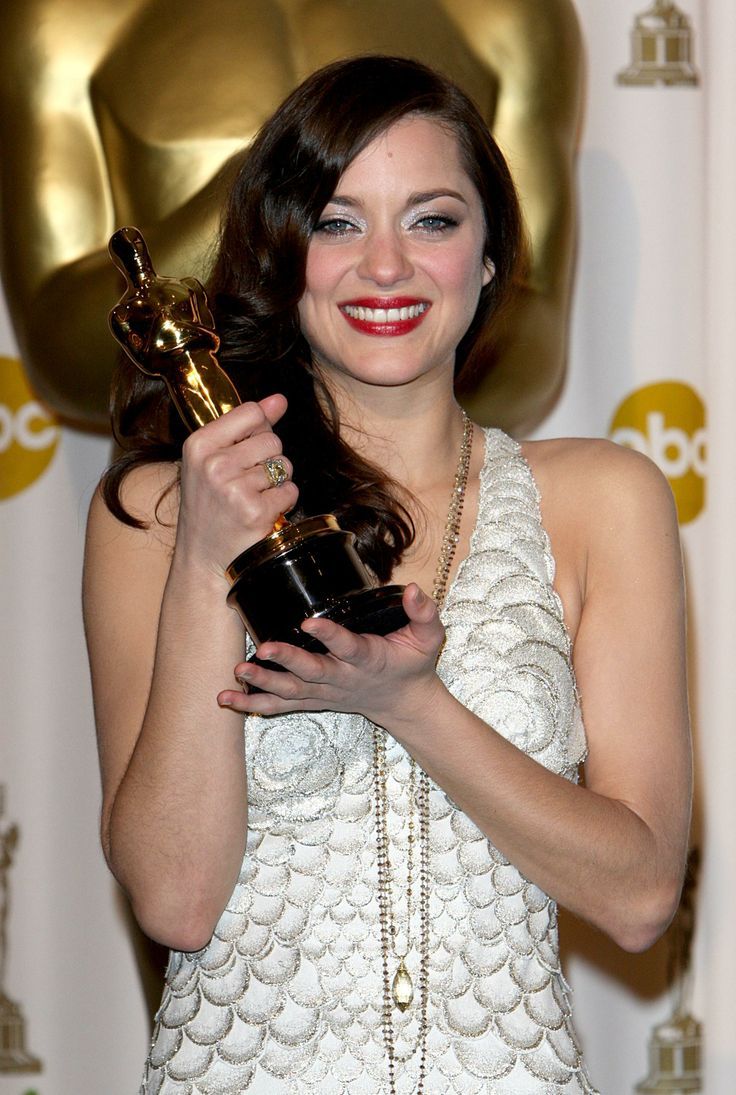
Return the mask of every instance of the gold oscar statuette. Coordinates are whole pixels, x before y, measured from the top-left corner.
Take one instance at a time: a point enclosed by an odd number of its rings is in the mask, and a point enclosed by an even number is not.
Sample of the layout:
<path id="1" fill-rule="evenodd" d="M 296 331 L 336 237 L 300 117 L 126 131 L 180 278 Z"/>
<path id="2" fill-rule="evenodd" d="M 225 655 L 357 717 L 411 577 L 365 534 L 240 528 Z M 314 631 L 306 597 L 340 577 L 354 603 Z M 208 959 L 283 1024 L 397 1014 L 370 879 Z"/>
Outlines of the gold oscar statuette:
<path id="1" fill-rule="evenodd" d="M 354 546 L 354 533 L 342 530 L 334 516 L 326 513 L 292 523 L 281 516 L 270 535 L 239 554 L 226 571 L 231 588 L 226 598 L 237 611 L 256 646 L 268 640 L 284 641 L 311 650 L 325 649 L 301 630 L 300 624 L 309 617 L 325 616 L 358 633 L 387 634 L 408 622 L 401 603 L 403 586 L 376 587 Z M 126 279 L 127 289 L 108 317 L 112 333 L 132 362 L 145 374 L 163 381 L 186 427 L 192 431 L 226 413 L 241 402 L 233 383 L 216 360 L 220 341 L 202 284 L 194 278 L 175 279 L 156 275 L 143 236 L 137 228 L 124 227 L 115 232 L 109 243 L 110 257 Z"/>

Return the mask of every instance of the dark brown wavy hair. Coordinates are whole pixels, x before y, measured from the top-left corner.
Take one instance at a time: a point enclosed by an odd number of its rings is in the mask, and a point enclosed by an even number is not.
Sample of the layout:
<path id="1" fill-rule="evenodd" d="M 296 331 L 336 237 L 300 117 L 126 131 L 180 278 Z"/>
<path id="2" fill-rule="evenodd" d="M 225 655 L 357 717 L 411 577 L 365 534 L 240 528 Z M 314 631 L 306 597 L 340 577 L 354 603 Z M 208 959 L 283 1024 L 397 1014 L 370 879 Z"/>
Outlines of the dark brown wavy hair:
<path id="1" fill-rule="evenodd" d="M 495 266 L 495 277 L 483 288 L 475 315 L 456 352 L 456 376 L 468 366 L 476 337 L 508 296 L 523 257 L 523 231 L 518 201 L 509 170 L 483 119 L 469 98 L 446 77 L 411 59 L 372 55 L 335 62 L 311 75 L 286 99 L 249 146 L 225 208 L 218 254 L 207 288 L 221 340 L 219 359 L 235 383 L 243 400 L 257 400 L 277 391 L 288 397 L 288 411 L 275 428 L 293 465 L 300 494 L 297 515 L 334 512 L 343 528 L 355 531 L 359 553 L 381 581 L 386 581 L 415 535 L 402 488 L 352 450 L 341 437 L 336 407 L 312 362 L 310 350 L 299 328 L 297 307 L 305 289 L 306 256 L 312 232 L 347 166 L 377 137 L 398 120 L 414 114 L 429 117 L 448 127 L 458 139 L 463 165 L 480 196 L 486 223 L 485 255 Z M 106 473 L 102 491 L 110 510 L 127 523 L 137 523 L 123 508 L 119 495 L 123 478 L 132 467 L 145 462 L 179 460 L 185 433 L 161 385 L 126 364 L 118 372 L 112 395 L 113 429 L 122 454 Z"/>

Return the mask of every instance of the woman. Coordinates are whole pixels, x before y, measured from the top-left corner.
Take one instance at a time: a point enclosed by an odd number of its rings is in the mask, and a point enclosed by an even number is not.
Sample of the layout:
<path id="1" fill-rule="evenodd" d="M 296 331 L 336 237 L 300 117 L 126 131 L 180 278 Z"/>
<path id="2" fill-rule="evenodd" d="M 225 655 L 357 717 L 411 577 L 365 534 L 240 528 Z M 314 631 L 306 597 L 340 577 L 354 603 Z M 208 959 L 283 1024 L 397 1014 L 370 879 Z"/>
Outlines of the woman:
<path id="1" fill-rule="evenodd" d="M 474 336 L 508 295 L 521 249 L 519 214 L 506 166 L 471 103 L 444 78 L 410 61 L 375 57 L 338 63 L 311 76 L 284 104 L 254 142 L 232 194 L 210 290 L 227 366 L 247 402 L 183 441 L 162 397 L 141 378 L 118 397 L 117 429 L 129 451 L 107 476 L 90 514 L 85 599 L 103 777 L 102 837 L 106 855 L 144 930 L 173 949 L 142 1091 L 593 1092 L 581 1060 L 557 954 L 556 905 L 558 900 L 632 950 L 647 948 L 664 930 L 678 902 L 689 818 L 689 751 L 684 678 L 683 603 L 676 521 L 668 488 L 655 468 L 640 455 L 597 441 L 541 441 L 519 446 L 500 432 L 472 427 L 452 395 L 455 373 L 468 366 Z M 256 652 L 282 672 L 244 662 L 241 624 L 224 606 L 227 564 L 290 512 L 336 512 L 380 582 L 404 582 L 408 626 L 385 638 L 350 634 L 326 619 L 303 624 L 329 651 L 324 656 L 269 642 Z"/>

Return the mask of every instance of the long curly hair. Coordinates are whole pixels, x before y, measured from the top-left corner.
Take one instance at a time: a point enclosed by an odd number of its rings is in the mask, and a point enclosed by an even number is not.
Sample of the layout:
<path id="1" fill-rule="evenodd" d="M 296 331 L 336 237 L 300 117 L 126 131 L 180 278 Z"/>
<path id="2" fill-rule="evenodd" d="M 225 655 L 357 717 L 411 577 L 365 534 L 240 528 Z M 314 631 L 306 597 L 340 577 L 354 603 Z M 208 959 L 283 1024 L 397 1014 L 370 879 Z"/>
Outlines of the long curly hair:
<path id="1" fill-rule="evenodd" d="M 524 236 L 517 194 L 504 158 L 472 101 L 444 75 L 410 59 L 372 55 L 335 62 L 312 74 L 290 94 L 248 147 L 224 211 L 219 248 L 207 290 L 221 340 L 219 359 L 245 400 L 257 400 L 278 391 L 288 398 L 288 411 L 275 428 L 294 467 L 300 495 L 297 515 L 334 512 L 343 528 L 355 532 L 358 552 L 380 581 L 386 581 L 415 535 L 404 490 L 345 443 L 340 434 L 337 409 L 313 362 L 298 322 L 298 304 L 304 292 L 307 252 L 312 232 L 346 168 L 372 141 L 401 118 L 418 115 L 437 120 L 456 135 L 464 168 L 480 196 L 486 227 L 484 255 L 495 266 L 495 276 L 481 291 L 476 313 L 456 352 L 456 377 L 471 366 L 473 344 L 511 291 L 524 257 Z M 127 366 L 118 370 L 111 402 L 114 434 L 122 452 L 103 480 L 103 494 L 110 509 L 123 521 L 137 523 L 120 502 L 122 479 L 132 467 L 145 462 L 179 460 L 186 431 L 171 408 L 162 384 Z"/>

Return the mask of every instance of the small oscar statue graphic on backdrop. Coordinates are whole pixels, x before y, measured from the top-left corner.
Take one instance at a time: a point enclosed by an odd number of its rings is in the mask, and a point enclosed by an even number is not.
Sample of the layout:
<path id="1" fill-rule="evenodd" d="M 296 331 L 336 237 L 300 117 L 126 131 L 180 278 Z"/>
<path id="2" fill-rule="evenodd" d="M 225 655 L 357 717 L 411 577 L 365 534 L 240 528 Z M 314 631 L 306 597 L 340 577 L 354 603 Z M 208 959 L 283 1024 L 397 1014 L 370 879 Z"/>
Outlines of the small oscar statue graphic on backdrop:
<path id="1" fill-rule="evenodd" d="M 701 1053 L 702 1045 L 702 1026 L 688 1011 L 688 999 L 691 994 L 691 956 L 695 922 L 695 899 L 700 856 L 699 849 L 693 848 L 690 853 L 685 883 L 679 908 L 667 937 L 669 944 L 669 954 L 667 978 L 673 992 L 673 1011 L 670 1018 L 653 1028 L 649 1044 L 649 1076 L 634 1089 L 638 1095 L 691 1095 L 702 1092 Z"/>
<path id="2" fill-rule="evenodd" d="M 668 86 L 696 86 L 700 81 L 692 60 L 693 48 L 693 33 L 688 17 L 668 0 L 656 0 L 648 9 L 636 17 L 631 34 L 631 65 L 617 75 L 617 83 L 626 86 L 650 86 L 661 84 Z"/>
<path id="3" fill-rule="evenodd" d="M 0 829 L 0 1074 L 41 1072 L 41 1062 L 25 1050 L 24 1022 L 20 1007 L 5 994 L 5 980 L 8 952 L 8 925 L 10 902 L 10 872 L 19 836 L 18 826 L 14 824 L 5 829 Z M 0 784 L 0 820 L 4 811 L 4 787 Z"/>

